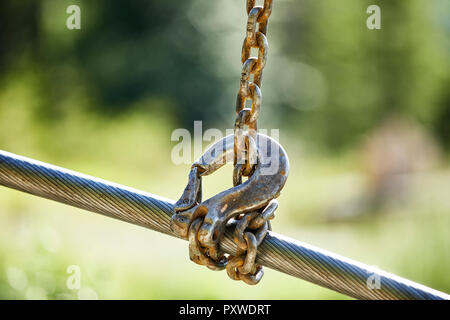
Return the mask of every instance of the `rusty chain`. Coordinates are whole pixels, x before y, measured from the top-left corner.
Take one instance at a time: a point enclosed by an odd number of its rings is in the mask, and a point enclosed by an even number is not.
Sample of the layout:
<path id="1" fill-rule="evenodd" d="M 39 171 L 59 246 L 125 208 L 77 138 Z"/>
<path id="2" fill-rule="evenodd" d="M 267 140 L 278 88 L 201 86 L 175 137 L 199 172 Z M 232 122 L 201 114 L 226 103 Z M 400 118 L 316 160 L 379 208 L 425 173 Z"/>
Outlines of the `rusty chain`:
<path id="1" fill-rule="evenodd" d="M 278 206 L 277 200 L 273 199 L 262 212 L 251 212 L 243 215 L 238 219 L 231 222 L 235 224 L 234 241 L 237 245 L 236 256 L 230 256 L 226 268 L 228 276 L 234 280 L 241 280 L 248 284 L 253 285 L 258 283 L 264 274 L 263 267 L 255 263 L 257 249 L 264 239 L 267 233 L 271 228 L 270 220 L 274 218 L 274 213 Z"/>
<path id="2" fill-rule="evenodd" d="M 178 235 L 189 240 L 189 256 L 192 261 L 214 270 L 221 270 L 225 268 L 230 278 L 243 281 L 248 284 L 257 284 L 264 274 L 263 267 L 255 263 L 257 250 L 267 233 L 271 228 L 269 220 L 273 219 L 278 203 L 275 199 L 279 194 L 287 178 L 289 167 L 287 156 L 279 144 L 272 139 L 257 132 L 257 122 L 260 112 L 262 96 L 261 91 L 262 74 L 267 61 L 268 43 L 266 36 L 268 20 L 272 10 L 272 0 L 264 0 L 264 6 L 257 6 L 255 0 L 247 0 L 246 8 L 248 16 L 246 32 L 241 55 L 242 69 L 236 103 L 236 116 L 234 134 L 223 139 L 210 147 L 213 153 L 207 150 L 203 156 L 192 165 L 187 186 L 183 194 L 174 207 L 175 212 L 171 220 L 171 228 Z M 201 181 L 203 176 L 210 174 L 223 165 L 231 156 L 234 164 L 233 177 L 233 187 L 205 201 L 201 199 Z M 237 246 L 236 255 L 225 255 L 220 248 L 220 243 L 226 224 L 235 226 L 234 241 Z M 274 160 L 278 168 L 273 173 L 264 173 L 264 165 L 271 164 Z M 250 56 L 252 49 L 257 49 L 257 57 Z M 251 99 L 251 107 L 247 108 L 245 103 Z M 272 147 L 268 151 L 263 147 L 268 144 Z M 249 177 L 244 184 L 243 177 Z"/>
<path id="3" fill-rule="evenodd" d="M 241 61 L 243 63 L 236 103 L 236 110 L 237 116 L 235 121 L 234 140 L 234 160 L 233 181 L 234 187 L 242 183 L 242 176 L 252 176 L 257 160 L 257 122 L 260 112 L 262 95 L 261 86 L 263 71 L 266 64 L 268 52 L 268 42 L 266 37 L 268 22 L 272 9 L 272 0 L 264 0 L 264 6 L 256 6 L 256 0 L 247 0 L 246 8 L 248 16 L 246 35 L 242 46 Z M 254 212 L 243 214 L 235 218 L 236 226 L 234 240 L 237 245 L 237 254 L 230 257 L 226 267 L 227 273 L 231 279 L 242 280 L 249 285 L 257 284 L 264 274 L 262 266 L 255 264 L 257 248 L 264 238 L 270 227 L 269 219 L 273 218 L 278 203 L 274 200 L 261 212 Z M 251 57 L 251 48 L 256 48 L 258 52 L 258 57 Z M 247 99 L 252 101 L 251 108 L 245 108 Z M 248 126 L 248 133 L 243 132 L 244 126 Z M 249 80 L 253 74 L 253 81 Z"/>
<path id="4" fill-rule="evenodd" d="M 268 52 L 268 42 L 266 37 L 268 20 L 272 11 L 272 0 L 264 0 L 264 6 L 255 6 L 256 0 L 247 0 L 246 8 L 248 16 L 246 35 L 242 46 L 241 61 L 243 63 L 240 81 L 240 87 L 237 96 L 236 104 L 235 137 L 234 158 L 235 172 L 233 181 L 235 185 L 242 180 L 242 176 L 250 176 L 256 163 L 248 154 L 252 152 L 250 138 L 256 141 L 257 131 L 257 122 L 260 111 L 262 95 L 260 87 L 261 86 L 263 70 L 266 64 Z M 250 57 L 252 48 L 258 48 L 258 57 Z M 242 129 L 246 124 L 248 127 L 248 137 L 243 137 Z M 252 101 L 251 108 L 245 108 L 247 99 Z M 253 81 L 249 80 L 253 74 Z"/>

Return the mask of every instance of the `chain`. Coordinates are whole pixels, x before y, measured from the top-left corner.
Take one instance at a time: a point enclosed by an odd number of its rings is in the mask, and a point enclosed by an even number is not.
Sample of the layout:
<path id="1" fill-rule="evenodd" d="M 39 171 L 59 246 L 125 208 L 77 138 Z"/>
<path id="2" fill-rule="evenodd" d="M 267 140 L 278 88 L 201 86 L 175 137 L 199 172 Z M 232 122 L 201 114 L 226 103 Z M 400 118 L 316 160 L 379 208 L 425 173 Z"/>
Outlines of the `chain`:
<path id="1" fill-rule="evenodd" d="M 263 267 L 255 263 L 258 245 L 259 246 L 269 230 L 271 230 L 270 220 L 274 219 L 274 213 L 278 206 L 277 200 L 272 200 L 262 212 L 253 212 L 242 215 L 241 219 L 236 219 L 231 223 L 235 224 L 234 241 L 237 245 L 236 256 L 230 256 L 226 265 L 226 270 L 229 277 L 234 280 L 241 280 L 248 284 L 253 285 L 257 284 L 261 279 L 264 273 Z"/>
<path id="2" fill-rule="evenodd" d="M 272 0 L 264 0 L 264 6 L 255 6 L 256 0 L 247 0 L 247 10 L 248 18 L 246 35 L 242 48 L 242 68 L 239 91 L 237 97 L 234 136 L 226 137 L 209 148 L 201 158 L 192 165 L 188 182 L 183 194 L 173 207 L 175 212 L 171 220 L 171 228 L 178 236 L 189 239 L 190 260 L 213 270 L 226 269 L 228 275 L 235 280 L 242 280 L 249 284 L 255 284 L 259 282 L 264 273 L 262 267 L 256 263 L 257 249 L 271 228 L 269 220 L 273 219 L 278 203 L 275 199 L 283 187 L 286 180 L 289 166 L 287 156 L 277 143 L 268 137 L 257 133 L 257 121 L 259 116 L 262 96 L 260 88 L 268 51 L 268 42 L 266 36 L 268 19 L 272 10 Z M 218 194 L 202 202 L 202 176 L 210 174 L 222 166 L 224 160 L 233 154 L 234 163 L 233 180 L 234 187 Z M 225 255 L 220 248 L 220 241 L 228 223 L 235 226 L 234 241 L 237 246 L 235 255 Z M 270 174 L 263 174 L 262 166 L 271 163 L 275 154 L 278 165 L 277 170 Z M 271 154 L 261 151 L 258 146 L 258 142 L 271 144 Z M 258 50 L 257 58 L 250 55 L 253 48 Z M 245 107 L 247 100 L 252 100 L 251 108 Z M 242 183 L 242 176 L 249 177 L 248 181 Z M 282 152 L 273 152 L 276 148 Z"/>
<path id="3" fill-rule="evenodd" d="M 246 8 L 248 15 L 247 30 L 242 49 L 241 60 L 243 64 L 240 80 L 240 87 L 237 95 L 236 106 L 236 115 L 234 134 L 234 160 L 233 183 L 235 187 L 242 183 L 242 176 L 252 176 L 257 160 L 257 122 L 260 112 L 262 96 L 261 87 L 263 70 L 266 64 L 268 52 L 268 42 L 266 37 L 268 22 L 272 9 L 272 0 L 264 0 L 264 6 L 255 6 L 256 0 L 247 0 Z M 230 256 L 226 265 L 227 274 L 234 280 L 241 280 L 248 284 L 254 285 L 258 283 L 264 274 L 262 266 L 255 264 L 257 248 L 263 240 L 270 227 L 269 219 L 273 219 L 278 204 L 276 200 L 272 200 L 262 212 L 253 212 L 241 215 L 234 220 L 235 228 L 234 241 L 237 245 L 237 251 L 235 256 Z M 258 57 L 252 57 L 251 53 L 252 48 L 258 48 Z M 252 100 L 251 108 L 245 108 L 247 100 Z M 248 126 L 248 132 L 243 132 L 244 126 Z M 249 80 L 253 74 L 253 81 Z"/>
<path id="4" fill-rule="evenodd" d="M 266 37 L 268 21 L 272 10 L 272 0 L 264 0 L 264 6 L 255 6 L 256 0 L 247 0 L 246 6 L 248 17 L 246 35 L 242 47 L 241 60 L 243 64 L 240 80 L 240 87 L 237 95 L 236 104 L 236 116 L 234 134 L 235 138 L 234 155 L 234 163 L 235 167 L 233 177 L 234 186 L 238 184 L 242 181 L 242 176 L 250 176 L 256 163 L 256 158 L 252 152 L 252 144 L 256 145 L 257 129 L 257 122 L 260 111 L 262 95 L 260 87 L 261 86 L 263 70 L 266 64 L 268 52 L 268 42 Z M 258 48 L 258 56 L 254 57 L 250 56 L 252 48 Z M 247 99 L 252 101 L 251 108 L 245 108 Z M 248 134 L 244 136 L 243 129 L 244 126 L 248 126 Z M 253 74 L 253 81 L 249 80 Z"/>

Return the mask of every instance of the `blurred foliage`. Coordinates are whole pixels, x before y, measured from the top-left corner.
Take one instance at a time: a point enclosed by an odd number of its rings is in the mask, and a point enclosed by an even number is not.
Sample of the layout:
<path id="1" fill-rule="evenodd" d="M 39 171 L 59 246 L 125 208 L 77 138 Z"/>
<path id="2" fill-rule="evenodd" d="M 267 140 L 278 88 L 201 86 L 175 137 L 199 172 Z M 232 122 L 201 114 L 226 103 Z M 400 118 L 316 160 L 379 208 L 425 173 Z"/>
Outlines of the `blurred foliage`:
<path id="1" fill-rule="evenodd" d="M 450 177 L 447 160 L 450 144 L 449 47 L 448 0 L 342 0 L 276 0 L 269 26 L 269 60 L 264 72 L 261 127 L 281 128 L 281 141 L 288 151 L 291 162 L 291 176 L 281 196 L 279 213 L 273 227 L 279 232 L 384 269 L 444 291 L 449 291 L 450 241 L 448 234 L 450 205 L 448 198 Z M 123 2 L 100 0 L 1 0 L 0 8 L 0 149 L 31 157 L 152 192 L 170 198 L 177 198 L 184 188 L 189 165 L 174 166 L 170 158 L 170 134 L 177 127 L 193 128 L 193 120 L 203 120 L 203 129 L 232 127 L 241 64 L 240 55 L 246 20 L 243 1 L 218 0 L 154 1 L 134 0 Z M 269 270 L 259 287 L 250 287 L 228 280 L 225 274 L 206 271 L 188 261 L 186 243 L 130 225 L 2 188 L 0 194 L 0 298 L 77 299 L 81 293 L 66 288 L 67 266 L 75 264 L 82 268 L 83 297 L 116 298 L 346 298 L 341 295 Z M 389 172 L 376 177 L 365 162 L 367 141 L 380 136 L 374 155 L 383 154 L 384 136 L 393 149 L 417 140 L 425 141 L 396 158 L 395 152 L 377 169 Z M 400 174 L 406 178 L 405 199 L 393 192 L 397 199 L 383 199 L 381 206 L 370 206 L 371 198 L 384 183 L 398 183 L 390 177 Z M 205 198 L 230 186 L 231 171 L 228 167 L 205 181 Z M 382 30 L 373 31 L 366 28 L 366 7 L 375 2 L 382 8 Z M 82 30 L 69 32 L 66 27 L 66 7 L 78 3 L 82 13 Z M 398 129 L 381 129 L 394 116 L 406 121 L 407 134 L 396 140 Z M 419 154 L 431 163 L 419 171 L 397 169 L 396 164 L 414 163 Z M 343 211 L 361 213 L 351 217 L 335 219 Z M 415 138 L 419 127 L 422 140 Z"/>
<path id="2" fill-rule="evenodd" d="M 90 97 L 89 109 L 97 111 L 103 116 L 117 115 L 130 110 L 136 101 L 144 99 L 159 102 L 149 105 L 147 111 L 160 108 L 173 115 L 179 125 L 191 125 L 193 120 L 201 119 L 211 126 L 221 126 L 232 122 L 232 104 L 238 84 L 240 47 L 245 25 L 242 4 L 237 1 L 130 1 L 124 4 L 104 0 L 78 1 L 82 9 L 82 31 L 68 31 L 65 27 L 66 7 L 74 1 L 26 0 L 22 1 L 3 1 L 0 6 L 1 79 L 5 82 L 11 74 L 30 72 L 36 76 L 38 94 L 41 98 L 35 111 L 41 118 L 51 122 L 58 121 L 65 112 L 63 102 L 77 94 Z M 382 10 L 382 30 L 374 31 L 365 28 L 366 7 L 373 2 L 366 0 L 326 1 L 303 0 L 299 1 L 280 1 L 275 7 L 269 33 L 271 51 L 263 94 L 267 97 L 267 108 L 276 108 L 278 125 L 302 132 L 313 144 L 322 144 L 335 150 L 359 142 L 361 137 L 393 113 L 408 115 L 427 127 L 448 146 L 450 139 L 448 128 L 450 103 L 448 97 L 448 27 L 447 23 L 448 1 L 442 0 L 377 1 Z"/>
<path id="3" fill-rule="evenodd" d="M 301 127 L 307 126 L 317 140 L 323 140 L 330 146 L 339 147 L 345 144 L 357 142 L 362 136 L 388 116 L 397 113 L 411 116 L 430 129 L 436 128 L 450 121 L 445 116 L 450 105 L 446 97 L 448 90 L 448 31 L 443 28 L 448 4 L 441 1 L 379 1 L 375 3 L 382 8 L 382 29 L 375 32 L 361 27 L 367 17 L 360 14 L 372 1 L 305 1 L 305 6 L 299 5 L 294 7 L 299 14 L 291 14 L 290 28 L 301 31 L 301 41 L 286 44 L 284 48 L 302 62 L 315 66 L 327 80 L 327 98 L 318 110 L 302 116 Z M 450 138 L 447 133 L 436 130 L 443 142 Z M 332 124 L 328 119 L 335 119 Z"/>

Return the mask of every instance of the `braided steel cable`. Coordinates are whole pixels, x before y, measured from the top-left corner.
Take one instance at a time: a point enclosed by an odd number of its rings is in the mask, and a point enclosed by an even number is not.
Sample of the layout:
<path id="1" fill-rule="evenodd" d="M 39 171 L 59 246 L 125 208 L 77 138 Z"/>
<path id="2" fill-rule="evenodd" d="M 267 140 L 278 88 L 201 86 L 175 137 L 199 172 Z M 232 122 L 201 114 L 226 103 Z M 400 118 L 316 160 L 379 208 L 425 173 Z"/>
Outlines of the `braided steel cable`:
<path id="1" fill-rule="evenodd" d="M 0 150 L 0 185 L 12 188 L 35 195 L 108 216 L 173 236 L 177 236 L 170 230 L 170 219 L 173 213 L 173 201 L 165 198 L 86 175 L 6 152 Z M 262 265 L 336 291 L 355 298 L 366 299 L 450 299 L 449 295 L 338 255 L 270 231 L 258 248 L 257 263 Z M 229 227 L 220 245 L 226 253 L 235 254 L 236 246 L 233 240 L 233 230 Z M 368 286 L 368 279 L 375 279 L 379 286 Z"/>

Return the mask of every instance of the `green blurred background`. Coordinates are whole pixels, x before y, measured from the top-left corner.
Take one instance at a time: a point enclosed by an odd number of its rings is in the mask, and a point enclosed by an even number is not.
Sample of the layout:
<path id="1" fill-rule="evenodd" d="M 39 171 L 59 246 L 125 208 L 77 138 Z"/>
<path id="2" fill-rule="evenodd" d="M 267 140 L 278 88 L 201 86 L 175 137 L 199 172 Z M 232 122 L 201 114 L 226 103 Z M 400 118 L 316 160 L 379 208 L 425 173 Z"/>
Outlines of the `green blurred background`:
<path id="1" fill-rule="evenodd" d="M 450 171 L 449 20 L 448 0 L 275 0 L 268 33 L 270 48 L 262 89 L 263 99 L 260 128 L 280 128 L 280 140 L 290 155 L 291 175 L 281 196 L 274 229 L 280 233 L 378 267 L 445 292 L 450 292 Z M 241 44 L 246 32 L 245 0 L 134 0 L 126 1 L 88 0 L 1 0 L 0 5 L 0 149 L 55 164 L 174 199 L 179 197 L 185 186 L 189 165 L 174 165 L 171 160 L 171 149 L 178 143 L 171 141 L 171 132 L 179 127 L 193 131 L 193 120 L 203 120 L 203 128 L 231 128 L 234 122 L 234 101 L 239 85 Z M 268 269 L 260 285 L 253 287 L 229 280 L 225 272 L 213 272 L 189 262 L 187 243 L 148 230 L 12 190 L 0 188 L 0 299 L 59 299 L 97 298 L 102 299 L 211 299 L 344 299 L 348 297 Z M 204 189 L 207 197 L 231 186 L 231 168 L 227 168 L 206 179 Z M 373 3 L 381 6 L 382 30 L 368 30 L 366 8 Z M 81 30 L 66 29 L 66 8 L 74 3 L 81 7 Z M 66 285 L 69 265 L 81 267 L 81 290 L 70 290 Z"/>

